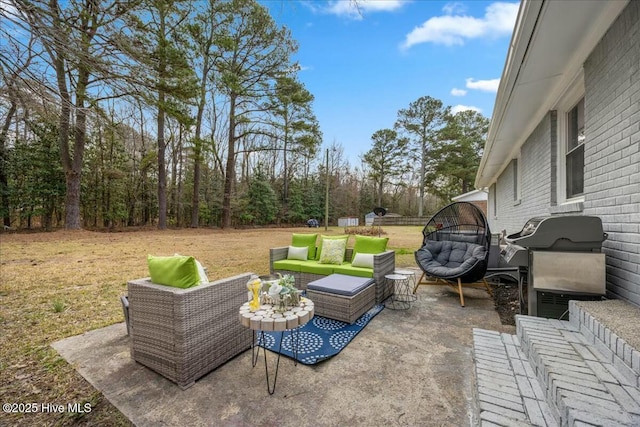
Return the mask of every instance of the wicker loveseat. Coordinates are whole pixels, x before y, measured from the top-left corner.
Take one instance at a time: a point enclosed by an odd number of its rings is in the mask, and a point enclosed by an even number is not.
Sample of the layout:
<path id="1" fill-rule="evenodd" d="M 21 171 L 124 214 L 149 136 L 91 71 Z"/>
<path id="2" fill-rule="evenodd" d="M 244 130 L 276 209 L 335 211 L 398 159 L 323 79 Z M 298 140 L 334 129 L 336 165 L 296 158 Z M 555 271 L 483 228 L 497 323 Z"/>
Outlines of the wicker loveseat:
<path id="1" fill-rule="evenodd" d="M 335 273 L 353 276 L 374 278 L 376 288 L 376 302 L 379 303 L 387 299 L 392 293 L 391 287 L 386 283 L 385 276 L 392 273 L 395 269 L 395 251 L 389 250 L 373 255 L 373 268 L 359 267 L 352 266 L 353 248 L 347 248 L 345 254 L 344 261 L 341 265 L 321 264 L 316 260 L 287 260 L 289 247 L 270 248 L 270 274 L 289 274 L 294 276 L 296 285 L 299 289 L 305 289 L 308 283 Z"/>
<path id="2" fill-rule="evenodd" d="M 183 389 L 190 387 L 195 381 L 235 356 L 251 347 L 252 339 L 252 331 L 242 326 L 237 317 L 238 309 L 247 299 L 247 291 L 246 284 L 252 273 L 240 275 L 184 289 L 155 284 L 148 278 L 128 282 L 129 319 L 131 331 L 131 353 L 134 360 L 146 366 L 174 382 Z"/>

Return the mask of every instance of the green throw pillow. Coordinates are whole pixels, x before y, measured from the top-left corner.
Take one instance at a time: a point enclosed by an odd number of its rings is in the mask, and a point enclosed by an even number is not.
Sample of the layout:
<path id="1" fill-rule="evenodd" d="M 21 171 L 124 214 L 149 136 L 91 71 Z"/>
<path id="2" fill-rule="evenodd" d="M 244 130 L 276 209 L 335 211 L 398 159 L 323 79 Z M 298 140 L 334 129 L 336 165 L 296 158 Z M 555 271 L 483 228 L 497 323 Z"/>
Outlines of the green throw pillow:
<path id="1" fill-rule="evenodd" d="M 195 286 L 200 283 L 200 277 L 196 261 L 193 256 L 156 256 L 148 255 L 148 266 L 152 282 L 158 284 L 181 288 L 187 288 Z"/>
<path id="2" fill-rule="evenodd" d="M 307 259 L 314 259 L 316 255 L 316 246 L 317 234 L 310 234 L 292 233 L 292 242 L 291 246 L 298 247 L 308 247 Z"/>
<path id="3" fill-rule="evenodd" d="M 339 265 L 343 264 L 346 247 L 346 239 L 327 239 L 323 241 L 322 246 L 320 258 L 318 262 L 321 264 L 335 264 Z"/>
<path id="4" fill-rule="evenodd" d="M 388 241 L 387 237 L 383 238 L 357 235 L 355 237 L 355 242 L 353 250 L 353 258 L 357 253 L 374 254 L 378 254 L 384 252 L 386 248 Z"/>
<path id="5" fill-rule="evenodd" d="M 349 239 L 349 235 L 329 236 L 321 235 L 320 243 L 317 249 L 316 258 L 317 261 L 318 259 L 319 261 L 321 253 L 324 239 L 325 240 L 344 240 L 345 242 L 345 248 L 347 247 L 348 239 Z"/>

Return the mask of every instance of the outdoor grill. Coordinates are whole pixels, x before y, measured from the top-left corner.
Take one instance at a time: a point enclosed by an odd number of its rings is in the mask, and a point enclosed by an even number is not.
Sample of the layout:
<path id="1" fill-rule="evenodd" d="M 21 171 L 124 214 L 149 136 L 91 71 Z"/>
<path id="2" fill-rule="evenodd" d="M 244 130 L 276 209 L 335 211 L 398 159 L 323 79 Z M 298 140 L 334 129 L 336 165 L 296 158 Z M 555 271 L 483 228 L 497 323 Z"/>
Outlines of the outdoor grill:
<path id="1" fill-rule="evenodd" d="M 605 293 L 605 255 L 601 252 L 602 242 L 608 237 L 603 231 L 601 219 L 593 216 L 549 216 L 529 219 L 520 232 L 505 237 L 507 245 L 500 255 L 508 265 L 518 268 L 520 296 L 520 312 L 524 313 L 524 307 L 528 308 L 529 315 L 553 318 L 560 318 L 568 310 L 568 300 L 587 300 L 600 299 Z M 524 288 L 526 283 L 526 299 Z"/>

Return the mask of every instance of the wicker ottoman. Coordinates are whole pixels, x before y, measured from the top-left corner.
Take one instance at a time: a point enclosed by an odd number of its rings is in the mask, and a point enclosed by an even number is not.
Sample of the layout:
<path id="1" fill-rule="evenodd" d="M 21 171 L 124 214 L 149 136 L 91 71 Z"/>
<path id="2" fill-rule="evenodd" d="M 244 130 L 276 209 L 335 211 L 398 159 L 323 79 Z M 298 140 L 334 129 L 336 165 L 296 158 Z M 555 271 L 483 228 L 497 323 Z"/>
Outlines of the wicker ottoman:
<path id="1" fill-rule="evenodd" d="M 373 307 L 375 303 L 376 291 L 373 278 L 366 278 L 337 274 L 333 274 L 307 284 L 307 296 L 314 302 L 315 310 L 315 314 L 325 317 L 350 323 L 354 323 L 360 316 Z"/>

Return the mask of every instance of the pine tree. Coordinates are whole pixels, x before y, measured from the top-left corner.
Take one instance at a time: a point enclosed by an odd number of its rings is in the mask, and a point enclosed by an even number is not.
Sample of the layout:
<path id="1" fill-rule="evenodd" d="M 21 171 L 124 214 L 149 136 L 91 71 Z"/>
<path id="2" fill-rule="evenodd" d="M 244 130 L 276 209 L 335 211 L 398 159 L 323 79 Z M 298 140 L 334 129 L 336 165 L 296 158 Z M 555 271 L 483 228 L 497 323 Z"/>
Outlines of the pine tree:
<path id="1" fill-rule="evenodd" d="M 420 164 L 419 185 L 418 183 L 420 201 L 418 208 L 418 216 L 423 216 L 423 212 L 425 197 L 425 189 L 427 169 L 429 162 L 432 157 L 431 149 L 437 142 L 439 138 L 439 133 L 446 123 L 446 118 L 449 113 L 449 107 L 444 107 L 442 101 L 433 98 L 429 96 L 424 96 L 415 101 L 410 104 L 408 109 L 401 109 L 398 113 L 398 118 L 394 127 L 411 139 L 414 156 Z"/>
<path id="2" fill-rule="evenodd" d="M 188 104 L 193 103 L 197 93 L 197 82 L 192 68 L 188 60 L 189 48 L 186 38 L 191 2 L 184 0 L 144 0 L 138 17 L 133 18 L 128 38 L 122 38 L 122 45 L 132 59 L 138 63 L 137 73 L 135 68 L 130 77 L 139 96 L 156 109 L 158 186 L 158 229 L 167 228 L 167 197 L 166 142 L 165 130 L 167 117 L 176 119 L 180 124 L 188 124 L 192 122 Z"/>
<path id="3" fill-rule="evenodd" d="M 222 9 L 225 24 L 219 36 L 221 52 L 221 56 L 216 62 L 216 68 L 220 76 L 217 82 L 228 101 L 228 124 L 227 157 L 225 167 L 221 226 L 225 228 L 231 226 L 231 203 L 235 181 L 236 163 L 239 142 L 255 131 L 250 127 L 252 115 L 264 114 L 265 108 L 261 105 L 269 91 L 271 83 L 290 69 L 289 57 L 297 48 L 287 28 L 278 28 L 276 24 L 265 8 L 253 0 L 230 0 Z"/>
<path id="4" fill-rule="evenodd" d="M 429 172 L 426 176 L 427 188 L 445 202 L 453 197 L 471 191 L 481 157 L 490 120 L 475 111 L 467 110 L 447 117 L 447 125 L 442 129 L 440 140 L 432 150 L 432 159 Z"/>
<path id="5" fill-rule="evenodd" d="M 370 169 L 369 176 L 375 184 L 377 199 L 377 205 L 382 207 L 384 190 L 386 184 L 398 184 L 398 179 L 406 172 L 407 168 L 408 140 L 405 138 L 399 138 L 396 131 L 389 129 L 383 129 L 375 132 L 372 136 L 373 146 L 369 151 L 364 154 L 363 159 L 368 165 Z"/>

